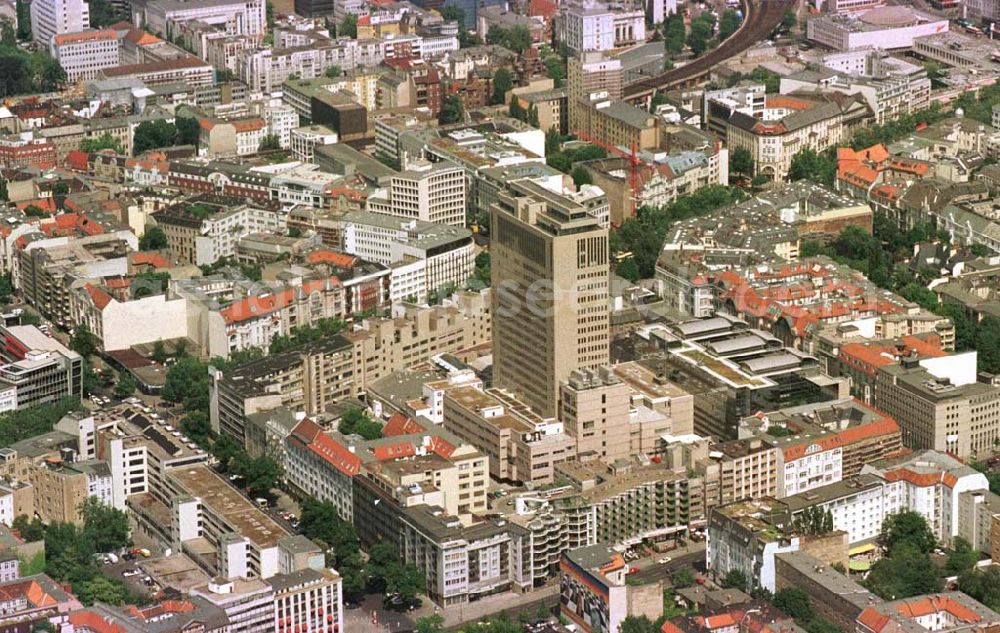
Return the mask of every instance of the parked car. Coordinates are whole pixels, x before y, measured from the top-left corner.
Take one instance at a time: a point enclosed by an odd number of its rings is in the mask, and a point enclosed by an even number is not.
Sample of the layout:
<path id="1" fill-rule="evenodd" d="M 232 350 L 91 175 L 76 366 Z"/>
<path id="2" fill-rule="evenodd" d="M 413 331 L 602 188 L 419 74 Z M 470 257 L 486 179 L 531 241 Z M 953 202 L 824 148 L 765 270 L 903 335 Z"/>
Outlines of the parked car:
<path id="1" fill-rule="evenodd" d="M 672 558 L 668 556 L 664 556 L 666 557 L 659 558 L 657 562 L 660 564 L 665 564 L 669 563 L 672 559 Z"/>

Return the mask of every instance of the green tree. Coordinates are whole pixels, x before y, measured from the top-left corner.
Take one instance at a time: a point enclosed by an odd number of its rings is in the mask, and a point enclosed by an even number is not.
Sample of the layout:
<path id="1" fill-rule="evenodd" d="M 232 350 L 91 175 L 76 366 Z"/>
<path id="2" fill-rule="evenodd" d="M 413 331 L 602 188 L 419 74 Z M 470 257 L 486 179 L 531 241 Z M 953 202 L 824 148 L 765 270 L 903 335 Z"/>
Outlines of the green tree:
<path id="1" fill-rule="evenodd" d="M 444 617 L 438 614 L 431 614 L 417 619 L 415 623 L 415 629 L 416 633 L 444 633 Z"/>
<path id="2" fill-rule="evenodd" d="M 501 104 L 505 103 L 506 95 L 513 87 L 513 81 L 511 73 L 506 67 L 501 67 L 494 73 L 493 82 L 492 104 Z"/>
<path id="3" fill-rule="evenodd" d="M 127 11 L 121 9 L 107 0 L 89 0 L 89 6 L 90 22 L 91 28 L 98 29 L 102 29 L 115 23 L 123 20 L 128 21 L 129 17 Z"/>
<path id="4" fill-rule="evenodd" d="M 791 181 L 807 179 L 817 183 L 832 187 L 836 178 L 837 164 L 835 156 L 828 152 L 817 154 L 814 150 L 807 148 L 796 153 L 792 158 L 787 178 Z"/>
<path id="5" fill-rule="evenodd" d="M 553 80 L 553 84 L 556 89 L 563 87 L 566 77 L 566 66 L 562 57 L 555 54 L 544 57 L 543 61 L 546 71 L 546 75 Z"/>
<path id="6" fill-rule="evenodd" d="M 826 619 L 817 617 L 810 621 L 805 628 L 808 633 L 841 633 L 841 628 Z"/>
<path id="7" fill-rule="evenodd" d="M 142 122 L 137 126 L 134 133 L 133 150 L 134 155 L 139 155 L 146 151 L 171 146 L 176 143 L 177 135 L 177 129 L 175 125 L 164 119 L 157 119 Z"/>
<path id="8" fill-rule="evenodd" d="M 95 497 L 88 497 L 81 505 L 80 511 L 84 521 L 83 532 L 82 536 L 90 542 L 96 552 L 103 553 L 119 550 L 131 544 L 131 539 L 128 518 L 124 511 L 103 503 Z"/>
<path id="9" fill-rule="evenodd" d="M 797 621 L 802 622 L 808 622 L 813 619 L 814 615 L 808 594 L 804 591 L 798 588 L 786 588 L 778 590 L 774 595 L 772 602 L 779 609 L 790 616 Z"/>
<path id="10" fill-rule="evenodd" d="M 82 603 L 88 606 L 98 602 L 113 605 L 124 605 L 130 596 L 128 590 L 122 582 L 99 574 L 89 579 L 74 585 L 75 593 Z"/>
<path id="11" fill-rule="evenodd" d="M 199 142 L 200 132 L 200 127 L 197 119 L 193 116 L 186 116 L 178 115 L 175 119 L 174 123 L 176 130 L 175 143 L 178 145 L 192 145 L 197 148 Z"/>
<path id="12" fill-rule="evenodd" d="M 79 324 L 75 329 L 69 341 L 70 348 L 84 358 L 88 359 L 99 351 L 100 340 L 91 332 L 86 324 Z"/>
<path id="13" fill-rule="evenodd" d="M 486 43 L 502 46 L 509 49 L 514 52 L 520 54 L 532 46 L 532 40 L 530 32 L 525 26 L 519 25 L 511 27 L 491 26 L 487 34 Z"/>
<path id="14" fill-rule="evenodd" d="M 32 39 L 32 30 L 30 10 L 30 3 L 25 0 L 16 0 L 17 32 L 18 39 L 25 41 Z"/>
<path id="15" fill-rule="evenodd" d="M 281 149 L 280 143 L 280 139 L 277 135 L 271 134 L 266 134 L 261 140 L 258 147 L 259 152 L 278 150 Z"/>
<path id="16" fill-rule="evenodd" d="M 577 164 L 573 169 L 571 175 L 575 185 L 579 187 L 586 184 L 592 184 L 592 179 L 590 173 L 581 165 Z"/>
<path id="17" fill-rule="evenodd" d="M 338 30 L 339 36 L 343 37 L 347 37 L 355 39 L 357 38 L 357 16 L 353 14 L 347 14 L 342 21 Z"/>
<path id="18" fill-rule="evenodd" d="M 194 411 L 187 414 L 181 421 L 181 428 L 183 432 L 200 446 L 207 446 L 212 434 L 212 430 L 210 420 L 208 414 L 203 411 Z"/>
<path id="19" fill-rule="evenodd" d="M 235 471 L 243 480 L 250 494 L 256 497 L 268 497 L 283 473 L 279 463 L 270 457 L 265 455 L 252 458 L 242 457 L 233 466 Z"/>
<path id="20" fill-rule="evenodd" d="M 888 516 L 884 519 L 877 542 L 884 552 L 891 553 L 896 549 L 903 546 L 910 547 L 921 553 L 930 553 L 937 546 L 937 539 L 933 531 L 923 516 L 917 512 L 910 510 L 904 510 Z"/>
<path id="21" fill-rule="evenodd" d="M 902 541 L 890 550 L 890 554 L 880 559 L 874 564 L 864 584 L 874 593 L 887 600 L 898 599 L 940 591 L 942 585 L 938 570 L 926 552 L 921 551 L 914 545 L 916 539 Z"/>
<path id="22" fill-rule="evenodd" d="M 191 356 L 186 356 L 179 359 L 167 372 L 164 385 L 161 394 L 164 399 L 170 402 L 181 403 L 189 411 L 208 411 L 209 394 L 208 369 L 206 364 Z"/>
<path id="23" fill-rule="evenodd" d="M 794 10 L 787 10 L 783 15 L 781 22 L 781 28 L 785 30 L 789 30 L 793 28 L 797 23 L 797 19 Z"/>
<path id="24" fill-rule="evenodd" d="M 368 416 L 365 412 L 358 408 L 353 407 L 345 411 L 338 425 L 338 431 L 345 435 L 350 435 L 354 434 L 362 436 L 366 440 L 379 439 L 382 435 L 382 427 Z"/>
<path id="25" fill-rule="evenodd" d="M 456 94 L 449 94 L 443 100 L 441 109 L 438 116 L 438 121 L 440 125 L 447 125 L 457 123 L 464 121 L 464 107 L 460 96 Z"/>
<path id="26" fill-rule="evenodd" d="M 754 163 L 751 153 L 745 148 L 739 147 L 732 150 L 729 157 L 729 166 L 730 172 L 744 176 L 752 176 L 754 169 Z"/>
<path id="27" fill-rule="evenodd" d="M 99 136 L 85 139 L 80 144 L 80 149 L 85 152 L 91 153 L 106 150 L 111 150 L 120 155 L 125 153 L 124 149 L 118 139 L 106 132 Z"/>
<path id="28" fill-rule="evenodd" d="M 68 396 L 55 403 L 16 410 L 0 415 L 0 446 L 7 446 L 25 439 L 51 431 L 56 423 L 69 412 L 78 410 L 82 407 L 79 398 Z"/>
<path id="29" fill-rule="evenodd" d="M 715 18 L 710 12 L 704 11 L 691 21 L 690 31 L 687 37 L 687 43 L 696 57 L 701 55 L 711 47 L 710 44 L 714 30 L 715 24 Z"/>
<path id="30" fill-rule="evenodd" d="M 127 371 L 124 371 L 119 374 L 117 382 L 115 386 L 114 393 L 118 398 L 123 399 L 130 397 L 134 394 L 138 386 L 132 374 Z"/>
<path id="31" fill-rule="evenodd" d="M 1000 374 L 1000 317 L 988 316 L 982 319 L 976 329 L 976 347 L 978 351 L 979 369 L 992 374 Z"/>
<path id="32" fill-rule="evenodd" d="M 337 78 L 339 77 L 344 73 L 341 67 L 337 65 L 330 65 L 324 72 L 325 76 L 329 78 Z"/>
<path id="33" fill-rule="evenodd" d="M 978 563 L 980 556 L 978 551 L 965 539 L 961 537 L 954 537 L 952 552 L 949 553 L 946 569 L 950 575 L 958 575 L 971 569 Z"/>
<path id="34" fill-rule="evenodd" d="M 146 229 L 139 241 L 139 246 L 140 250 L 145 251 L 160 250 L 168 247 L 168 243 L 166 235 L 162 228 L 158 226 L 154 226 Z"/>
<path id="35" fill-rule="evenodd" d="M 967 570 L 960 574 L 958 580 L 959 589 L 981 603 L 994 610 L 1000 609 L 1000 566 L 992 565 L 982 568 L 976 568 Z"/>
<path id="36" fill-rule="evenodd" d="M 659 633 L 660 628 L 652 621 L 644 615 L 634 616 L 629 615 L 623 620 L 620 626 L 620 633 Z"/>
<path id="37" fill-rule="evenodd" d="M 685 588 L 693 586 L 695 583 L 695 576 L 689 569 L 683 568 L 671 574 L 671 582 L 674 588 Z"/>
<path id="38" fill-rule="evenodd" d="M 229 435 L 223 434 L 216 439 L 211 448 L 211 454 L 218 462 L 219 469 L 223 472 L 231 472 L 238 474 L 236 471 L 239 459 L 246 456 L 239 441 Z"/>
<path id="39" fill-rule="evenodd" d="M 683 15 L 679 12 L 675 12 L 666 18 L 664 22 L 664 46 L 668 54 L 674 55 L 678 55 L 683 52 L 685 44 L 686 34 L 686 29 Z"/>
<path id="40" fill-rule="evenodd" d="M 739 29 L 742 20 L 736 10 L 730 9 L 726 9 L 720 18 L 719 25 L 719 35 L 720 39 L 725 39 L 734 33 Z"/>
<path id="41" fill-rule="evenodd" d="M 738 569 L 730 569 L 724 576 L 721 582 L 722 588 L 734 588 L 747 591 L 749 587 L 748 579 L 744 572 Z"/>

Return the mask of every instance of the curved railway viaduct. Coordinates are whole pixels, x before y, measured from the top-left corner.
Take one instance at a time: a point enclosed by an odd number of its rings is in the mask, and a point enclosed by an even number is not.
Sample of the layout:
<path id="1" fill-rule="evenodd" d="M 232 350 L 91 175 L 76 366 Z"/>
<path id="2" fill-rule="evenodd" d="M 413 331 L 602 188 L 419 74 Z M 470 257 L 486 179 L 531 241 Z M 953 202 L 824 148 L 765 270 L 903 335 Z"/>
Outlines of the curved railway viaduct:
<path id="1" fill-rule="evenodd" d="M 714 49 L 684 65 L 670 70 L 656 76 L 643 79 L 625 86 L 623 92 L 623 100 L 634 102 L 649 98 L 656 90 L 673 88 L 696 83 L 705 78 L 714 67 L 743 52 L 758 42 L 766 38 L 779 24 L 786 11 L 794 7 L 795 0 L 741 0 L 742 9 L 746 17 L 738 30 Z"/>

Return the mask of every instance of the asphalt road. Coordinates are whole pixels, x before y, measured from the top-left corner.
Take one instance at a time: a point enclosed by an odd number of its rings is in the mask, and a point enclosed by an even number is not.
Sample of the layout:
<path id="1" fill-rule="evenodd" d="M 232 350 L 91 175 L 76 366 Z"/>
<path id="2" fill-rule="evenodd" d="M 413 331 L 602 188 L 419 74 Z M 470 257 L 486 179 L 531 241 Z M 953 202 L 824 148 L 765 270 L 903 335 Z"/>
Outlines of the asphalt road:
<path id="1" fill-rule="evenodd" d="M 679 554 L 667 553 L 666 556 L 671 556 L 671 562 L 664 564 L 660 564 L 655 561 L 665 555 L 652 556 L 652 563 L 646 563 L 647 559 L 632 564 L 639 567 L 640 571 L 629 577 L 646 582 L 669 580 L 670 573 L 686 567 L 694 567 L 699 570 L 704 568 L 705 550 L 704 543 L 696 543 L 687 547 L 684 552 Z"/>

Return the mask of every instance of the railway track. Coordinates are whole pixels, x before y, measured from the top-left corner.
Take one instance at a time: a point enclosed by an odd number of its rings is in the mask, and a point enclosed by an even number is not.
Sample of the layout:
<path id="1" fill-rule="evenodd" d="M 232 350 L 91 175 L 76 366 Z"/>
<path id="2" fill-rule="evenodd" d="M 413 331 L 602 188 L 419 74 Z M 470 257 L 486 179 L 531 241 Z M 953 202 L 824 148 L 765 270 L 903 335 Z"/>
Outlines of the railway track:
<path id="1" fill-rule="evenodd" d="M 795 0 L 740 0 L 746 18 L 740 29 L 714 49 L 687 64 L 653 77 L 643 79 L 625 86 L 623 100 L 633 101 L 650 96 L 655 90 L 672 88 L 690 81 L 702 78 L 714 67 L 741 53 L 768 36 L 780 23 L 785 12 L 794 7 Z"/>

